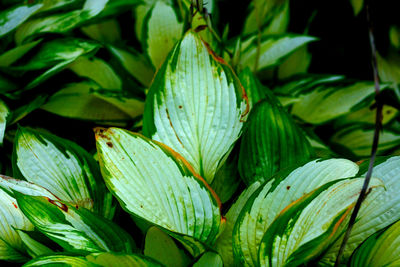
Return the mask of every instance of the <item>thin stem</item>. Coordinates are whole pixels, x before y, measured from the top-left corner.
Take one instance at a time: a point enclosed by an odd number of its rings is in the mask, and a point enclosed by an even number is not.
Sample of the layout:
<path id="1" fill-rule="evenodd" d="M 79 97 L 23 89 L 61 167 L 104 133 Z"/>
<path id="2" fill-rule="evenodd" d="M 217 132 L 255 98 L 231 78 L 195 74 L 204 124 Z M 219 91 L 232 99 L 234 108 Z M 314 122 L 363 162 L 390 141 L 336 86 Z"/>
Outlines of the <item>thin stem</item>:
<path id="1" fill-rule="evenodd" d="M 337 256 L 336 261 L 334 266 L 339 266 L 340 262 L 353 227 L 355 223 L 356 219 L 362 203 L 366 196 L 369 184 L 372 174 L 374 164 L 378 147 L 379 139 L 379 135 L 382 128 L 382 104 L 379 96 L 380 92 L 379 77 L 376 56 L 376 50 L 371 19 L 370 14 L 370 4 L 368 0 L 366 4 L 367 14 L 367 19 L 369 27 L 369 39 L 371 48 L 372 60 L 373 73 L 375 86 L 375 96 L 377 107 L 375 121 L 375 127 L 370 161 L 367 173 L 365 178 L 364 183 L 351 216 L 349 222 L 348 227 L 346 231 Z"/>

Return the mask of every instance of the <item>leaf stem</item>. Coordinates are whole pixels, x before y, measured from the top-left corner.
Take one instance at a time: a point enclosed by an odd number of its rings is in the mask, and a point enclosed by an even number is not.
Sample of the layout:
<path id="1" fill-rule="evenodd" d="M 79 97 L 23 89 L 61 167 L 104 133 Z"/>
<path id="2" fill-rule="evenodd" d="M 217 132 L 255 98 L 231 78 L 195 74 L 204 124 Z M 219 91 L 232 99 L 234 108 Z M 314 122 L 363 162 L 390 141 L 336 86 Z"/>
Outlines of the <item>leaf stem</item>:
<path id="1" fill-rule="evenodd" d="M 371 177 L 376 156 L 378 147 L 379 139 L 380 132 L 382 128 L 382 108 L 383 106 L 380 100 L 380 90 L 379 77 L 376 56 L 376 50 L 373 31 L 373 27 L 371 19 L 369 0 L 366 4 L 367 16 L 367 20 L 369 28 L 369 38 L 371 50 L 372 57 L 371 59 L 372 63 L 374 80 L 375 86 L 375 98 L 377 107 L 376 112 L 375 123 L 375 127 L 370 161 L 367 173 L 365 178 L 364 183 L 351 216 L 348 226 L 341 244 L 339 252 L 337 256 L 336 261 L 334 266 L 336 267 L 340 265 L 341 258 L 343 254 L 348 240 L 355 222 L 362 203 L 365 198 Z"/>

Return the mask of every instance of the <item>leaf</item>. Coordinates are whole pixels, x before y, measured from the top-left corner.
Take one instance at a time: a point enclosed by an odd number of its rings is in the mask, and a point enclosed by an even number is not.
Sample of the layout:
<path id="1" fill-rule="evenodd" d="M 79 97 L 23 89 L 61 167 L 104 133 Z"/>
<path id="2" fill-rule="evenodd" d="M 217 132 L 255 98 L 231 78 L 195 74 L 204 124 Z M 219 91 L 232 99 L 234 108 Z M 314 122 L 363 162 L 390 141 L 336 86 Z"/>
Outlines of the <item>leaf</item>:
<path id="1" fill-rule="evenodd" d="M 353 267 L 362 266 L 395 266 L 400 264 L 400 221 L 397 222 L 385 229 L 374 234 L 361 244 L 354 253 L 351 258 L 351 261 L 349 266 Z"/>
<path id="2" fill-rule="evenodd" d="M 18 88 L 16 84 L 15 83 L 11 81 L 7 78 L 0 74 L 0 93 L 1 95 L 5 95 L 7 92 L 12 91 Z"/>
<path id="3" fill-rule="evenodd" d="M 11 49 L 0 55 L 0 67 L 7 67 L 14 63 L 28 52 L 39 44 L 42 40 L 40 38 L 39 40 L 24 44 Z"/>
<path id="4" fill-rule="evenodd" d="M 251 71 L 250 68 L 246 67 L 239 75 L 240 81 L 245 89 L 246 89 L 246 93 L 248 98 L 250 109 L 251 110 L 254 106 L 255 104 L 259 102 L 263 99 L 267 97 L 270 98 L 274 96 L 271 96 L 272 92 L 269 92 L 269 89 L 262 85 L 260 82 L 254 75 Z"/>
<path id="5" fill-rule="evenodd" d="M 121 41 L 121 30 L 118 23 L 116 19 L 111 19 L 96 24 L 92 24 L 87 26 L 82 27 L 81 29 L 86 35 L 95 40 L 104 43 L 113 43 Z"/>
<path id="6" fill-rule="evenodd" d="M 179 22 L 176 14 L 174 8 L 163 1 L 156 1 L 151 9 L 149 10 L 143 23 L 142 38 L 142 43 L 154 67 L 158 69 L 164 61 L 168 54 L 179 40 L 181 39 L 183 32 L 183 22 Z"/>
<path id="7" fill-rule="evenodd" d="M 113 253 L 107 252 L 109 253 L 101 253 L 93 254 L 86 256 L 88 261 L 105 267 L 121 266 L 144 267 L 159 267 L 164 266 L 153 259 L 137 254 L 121 254 Z"/>
<path id="8" fill-rule="evenodd" d="M 43 6 L 42 2 L 37 4 L 32 5 L 28 5 L 30 6 L 24 4 L 24 5 L 17 6 L 6 10 L 2 10 L 0 13 L 0 38 L 17 28 L 17 27 L 25 21 Z"/>
<path id="9" fill-rule="evenodd" d="M 29 114 L 33 111 L 37 109 L 44 104 L 47 98 L 47 95 L 38 95 L 27 104 L 19 107 L 15 110 L 12 111 L 7 119 L 8 123 L 10 125 L 14 124 Z"/>
<path id="10" fill-rule="evenodd" d="M 280 172 L 269 181 L 263 183 L 248 199 L 245 206 L 241 209 L 235 224 L 233 232 L 233 245 L 235 258 L 238 264 L 249 266 L 257 266 L 258 259 L 258 249 L 264 234 L 271 225 L 273 221 L 284 208 L 306 194 L 329 182 L 344 178 L 352 177 L 358 173 L 358 166 L 349 160 L 341 159 L 330 159 L 328 160 L 314 160 L 292 171 L 288 170 Z"/>
<path id="11" fill-rule="evenodd" d="M 327 84 L 320 87 L 318 85 L 308 92 L 300 95 L 300 101 L 295 103 L 294 104 L 291 113 L 308 123 L 315 124 L 321 124 L 362 107 L 362 104 L 369 100 L 373 95 L 375 91 L 373 82 L 341 82 L 343 83 L 335 85 L 336 84 Z M 388 88 L 384 84 L 381 89 Z"/>
<path id="12" fill-rule="evenodd" d="M 129 121 L 141 115 L 144 109 L 144 103 L 140 100 L 130 97 L 125 96 L 121 91 L 102 90 L 96 83 L 88 81 L 83 81 L 83 82 L 68 84 L 62 89 L 52 96 L 46 104 L 41 107 L 43 109 L 47 111 L 64 117 L 102 122 L 112 121 L 119 122 Z"/>
<path id="13" fill-rule="evenodd" d="M 32 230 L 33 226 L 30 222 L 24 215 L 17 204 L 17 201 L 0 188 L 0 256 L 0 260 L 15 261 L 20 262 L 26 260 L 27 256 L 24 251 L 23 243 L 19 235 L 15 229 Z"/>
<path id="14" fill-rule="evenodd" d="M 207 182 L 211 183 L 217 170 L 221 167 L 232 148 L 234 143 L 240 135 L 244 117 L 248 109 L 245 93 L 237 78 L 230 67 L 220 58 L 216 57 L 199 38 L 195 33 L 189 31 L 184 38 L 174 49 L 162 67 L 157 74 L 147 97 L 143 122 L 143 132 L 146 136 L 163 143 L 180 153 Z"/>
<path id="15" fill-rule="evenodd" d="M 357 16 L 363 8 L 364 4 L 364 0 L 350 0 L 354 13 L 355 16 Z"/>
<path id="16" fill-rule="evenodd" d="M 52 254 L 55 252 L 54 251 L 29 236 L 29 234 L 21 230 L 17 230 L 18 233 L 23 243 L 26 248 L 27 252 L 31 257 L 35 258 L 39 256 L 48 254 Z"/>
<path id="17" fill-rule="evenodd" d="M 366 157 L 370 155 L 372 143 L 374 132 L 374 125 L 357 124 L 353 124 L 343 128 L 337 131 L 331 138 L 331 143 L 345 148 L 352 153 L 358 157 Z M 380 135 L 378 151 L 378 155 L 383 153 L 388 150 L 392 149 L 400 145 L 400 135 L 398 132 L 394 131 L 387 127 L 381 133 Z"/>
<path id="18" fill-rule="evenodd" d="M 309 66 L 311 62 L 312 55 L 308 52 L 307 47 L 308 46 L 302 46 L 296 51 L 287 58 L 279 67 L 278 71 L 278 75 L 279 79 L 286 79 L 291 76 L 306 73 Z"/>
<path id="19" fill-rule="evenodd" d="M 205 252 L 197 262 L 193 264 L 193 267 L 207 267 L 211 266 L 216 267 L 223 267 L 223 263 L 222 259 L 220 255 L 214 252 Z"/>
<path id="20" fill-rule="evenodd" d="M 241 51 L 240 65 L 242 69 L 249 67 L 253 72 L 272 67 L 278 65 L 285 59 L 295 51 L 304 45 L 308 43 L 316 40 L 316 38 L 307 36 L 287 34 L 288 35 L 267 36 L 262 38 L 260 48 L 260 55 L 257 70 L 254 70 L 255 62 L 257 55 L 257 39 L 252 37 L 252 42 Z"/>
<path id="21" fill-rule="evenodd" d="M 121 90 L 122 86 L 122 81 L 114 71 L 107 63 L 100 59 L 96 58 L 81 57 L 69 65 L 69 69 L 76 73 L 78 76 L 91 79 L 98 84 L 101 88 L 106 89 L 117 89 Z"/>
<path id="22" fill-rule="evenodd" d="M 306 161 L 312 157 L 314 152 L 312 148 L 301 129 L 299 128 L 291 117 L 281 106 L 276 98 L 272 95 L 273 98 L 266 99 L 255 105 L 249 116 L 247 126 L 244 131 L 241 141 L 239 160 L 239 171 L 242 178 L 247 185 L 257 180 L 264 181 L 270 179 L 272 175 L 278 171 L 286 168 Z"/>
<path id="23" fill-rule="evenodd" d="M 170 148 L 162 144 L 146 138 L 140 135 L 116 128 L 102 129 L 102 128 L 95 129 L 100 166 L 105 181 L 108 187 L 118 199 L 122 207 L 131 214 L 174 233 L 184 235 L 180 240 L 191 242 L 191 238 L 209 245 L 213 244 L 223 224 L 223 219 L 220 214 L 219 201 L 215 194 L 200 176 L 199 177 L 182 157 Z"/>
<path id="24" fill-rule="evenodd" d="M 43 187 L 47 189 L 62 200 L 87 208 L 93 211 L 110 219 L 113 215 L 112 197 L 103 184 L 97 164 L 89 153 L 74 143 L 68 140 L 60 138 L 51 134 L 38 132 L 27 128 L 20 128 L 16 135 L 13 160 L 14 164 L 16 177 L 22 176 L 27 180 Z"/>
<path id="25" fill-rule="evenodd" d="M 35 196 L 44 196 L 53 199 L 57 198 L 57 197 L 44 187 L 35 184 L 27 181 L 12 178 L 12 177 L 5 176 L 0 174 L 0 188 L 9 194 L 10 196 L 14 197 L 14 192 L 18 192 L 26 195 Z"/>
<path id="26" fill-rule="evenodd" d="M 368 197 L 363 203 L 344 252 L 344 258 L 341 262 L 346 262 L 352 253 L 357 247 L 360 244 L 371 235 L 397 221 L 400 219 L 400 196 L 398 193 L 400 189 L 400 183 L 398 182 L 400 178 L 400 157 L 392 157 L 374 167 L 373 172 L 373 176 L 382 180 L 385 188 L 379 188 L 369 193 Z M 339 249 L 342 238 L 340 238 L 330 249 L 324 256 L 323 261 L 331 264 L 335 261 L 337 253 Z M 363 172 L 363 176 L 367 175 Z"/>
<path id="27" fill-rule="evenodd" d="M 363 183 L 365 179 L 359 178 L 339 180 L 328 183 L 309 193 L 292 203 L 283 210 L 270 226 L 262 239 L 259 251 L 259 256 L 260 266 L 300 266 L 319 256 L 345 230 L 349 216 L 356 202 Z M 370 185 L 370 190 L 383 185 L 378 179 L 373 179 Z"/>
<path id="28" fill-rule="evenodd" d="M 154 259 L 161 263 L 167 267 L 183 267 L 188 265 L 188 260 L 189 260 L 183 251 L 179 250 L 174 241 L 168 235 L 158 228 L 153 226 L 147 232 L 145 240 L 144 255 Z"/>
<path id="29" fill-rule="evenodd" d="M 232 242 L 232 238 L 234 226 L 241 211 L 244 206 L 253 193 L 258 189 L 261 184 L 259 181 L 257 181 L 247 187 L 240 195 L 236 201 L 227 212 L 226 217 L 227 222 L 223 232 L 218 238 L 214 246 L 215 249 L 219 254 L 222 258 L 225 266 L 233 266 L 234 262 L 233 249 Z"/>
<path id="30" fill-rule="evenodd" d="M 24 267 L 43 266 L 64 266 L 69 267 L 67 266 L 74 267 L 99 267 L 99 265 L 97 265 L 88 261 L 83 257 L 74 256 L 60 255 L 50 255 L 46 256 L 42 256 L 34 259 L 28 262 L 24 265 Z"/>
<path id="31" fill-rule="evenodd" d="M 100 216 L 95 214 L 84 208 L 77 205 L 73 206 L 60 201 L 38 196 L 31 196 L 15 193 L 20 208 L 36 228 L 67 251 L 82 255 L 86 255 L 93 252 L 106 252 L 110 251 L 131 253 L 136 246 L 128 233 L 112 222 Z"/>
<path id="32" fill-rule="evenodd" d="M 1 146 L 3 144 L 3 140 L 6 128 L 6 124 L 7 118 L 9 114 L 9 110 L 6 104 L 0 99 L 0 144 Z"/>
<path id="33" fill-rule="evenodd" d="M 108 46 L 111 53 L 120 61 L 123 66 L 131 75 L 145 86 L 149 87 L 153 78 L 154 74 L 153 67 L 148 63 L 146 58 L 138 53 L 131 53 L 125 50 L 112 46 Z"/>

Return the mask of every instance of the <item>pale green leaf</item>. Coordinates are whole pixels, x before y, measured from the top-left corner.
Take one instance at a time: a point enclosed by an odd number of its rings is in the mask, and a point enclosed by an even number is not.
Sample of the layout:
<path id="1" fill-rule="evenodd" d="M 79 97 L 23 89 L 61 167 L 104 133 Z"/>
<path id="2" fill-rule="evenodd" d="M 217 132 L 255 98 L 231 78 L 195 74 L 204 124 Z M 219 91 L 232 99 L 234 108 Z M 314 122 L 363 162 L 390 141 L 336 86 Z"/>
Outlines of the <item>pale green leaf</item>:
<path id="1" fill-rule="evenodd" d="M 166 146 L 146 138 L 140 135 L 117 128 L 106 129 L 98 128 L 95 131 L 100 165 L 103 177 L 108 187 L 118 199 L 122 207 L 130 213 L 174 233 L 185 235 L 181 238 L 187 241 L 191 238 L 209 245 L 213 244 L 223 224 L 223 220 L 220 214 L 219 201 L 214 193 L 201 177 L 199 177 L 181 156 Z"/>
<path id="2" fill-rule="evenodd" d="M 99 267 L 99 265 L 90 262 L 86 260 L 86 258 L 78 256 L 56 255 L 51 255 L 47 256 L 42 256 L 34 259 L 28 262 L 24 265 L 23 264 L 24 267 L 45 266 L 52 267 L 56 266 L 75 267 Z"/>
<path id="3" fill-rule="evenodd" d="M 17 134 L 15 141 L 14 165 L 18 171 L 16 176 L 19 177 L 18 172 L 27 180 L 43 187 L 47 189 L 62 200 L 90 209 L 101 215 L 111 218 L 113 213 L 112 202 L 112 197 L 103 184 L 97 164 L 89 153 L 71 141 L 63 139 L 47 133 L 42 133 L 26 128 L 20 128 Z"/>
<path id="4" fill-rule="evenodd" d="M 94 252 L 108 252 L 110 251 L 131 253 L 135 249 L 135 245 L 131 237 L 121 228 L 112 222 L 100 216 L 95 214 L 84 208 L 77 205 L 72 206 L 58 200 L 50 199 L 45 197 L 29 196 L 18 193 L 15 193 L 19 206 L 23 212 L 38 230 L 57 243 L 67 251 L 85 255 Z"/>
<path id="5" fill-rule="evenodd" d="M 150 258 L 137 254 L 131 254 L 113 253 L 107 252 L 109 253 L 100 253 L 92 254 L 85 257 L 90 262 L 96 264 L 96 266 L 111 267 L 117 266 L 132 267 L 159 267 L 164 266 L 156 261 Z"/>
<path id="6" fill-rule="evenodd" d="M 243 120 L 248 108 L 245 94 L 242 86 L 230 67 L 224 61 L 213 54 L 194 32 L 189 31 L 184 38 L 174 49 L 162 67 L 158 72 L 147 96 L 143 124 L 143 131 L 146 136 L 163 143 L 180 153 L 207 182 L 211 183 L 217 170 L 221 167 L 232 148 L 234 143 L 240 135 L 243 124 Z"/>
<path id="7" fill-rule="evenodd" d="M 7 51 L 0 55 L 0 67 L 7 67 L 11 65 L 37 45 L 42 41 L 40 38 L 39 40 L 24 44 L 16 47 Z"/>
<path id="8" fill-rule="evenodd" d="M 0 99 L 0 145 L 4 144 L 3 143 L 4 134 L 5 134 L 7 118 L 9 114 L 9 110 L 6 104 Z"/>
<path id="9" fill-rule="evenodd" d="M 116 19 L 110 19 L 96 24 L 92 24 L 81 28 L 82 31 L 91 38 L 100 42 L 105 43 L 114 43 L 120 41 L 121 41 L 121 31 L 118 23 Z"/>
<path id="10" fill-rule="evenodd" d="M 153 65 L 157 69 L 161 66 L 168 54 L 174 46 L 181 38 L 183 31 L 183 22 L 179 22 L 176 14 L 174 8 L 163 1 L 156 1 L 153 7 L 146 13 L 147 20 L 144 20 L 142 32 L 143 35 L 142 42 Z"/>
<path id="11" fill-rule="evenodd" d="M 182 250 L 178 248 L 172 238 L 165 233 L 161 230 L 153 226 L 147 231 L 145 241 L 144 251 L 144 255 L 154 259 L 163 264 L 167 267 L 183 267 L 187 266 L 189 260 Z"/>
<path id="12" fill-rule="evenodd" d="M 279 173 L 270 181 L 266 182 L 255 191 L 249 199 L 237 218 L 233 234 L 234 254 L 237 262 L 249 266 L 257 266 L 258 250 L 262 237 L 278 214 L 287 206 L 304 195 L 329 182 L 344 178 L 351 177 L 357 174 L 358 170 L 358 166 L 352 162 L 344 159 L 330 159 L 328 160 L 314 160 L 296 169 L 289 174 L 289 170 Z"/>
<path id="13" fill-rule="evenodd" d="M 207 252 L 203 254 L 197 262 L 193 264 L 193 267 L 211 267 L 209 266 L 216 267 L 223 267 L 224 265 L 222 259 L 220 255 L 214 252 Z"/>
<path id="14" fill-rule="evenodd" d="M 306 73 L 309 66 L 311 62 L 311 55 L 308 51 L 306 46 L 302 46 L 296 51 L 292 54 L 279 66 L 278 71 L 278 75 L 279 79 L 285 79 L 294 75 L 300 74 L 302 73 Z"/>
<path id="15" fill-rule="evenodd" d="M 18 192 L 26 195 L 35 196 L 42 196 L 47 197 L 52 199 L 57 198 L 57 197 L 48 190 L 47 189 L 43 187 L 30 182 L 23 180 L 14 179 L 14 178 L 6 176 L 0 174 L 0 188 L 1 188 L 11 196 L 14 196 L 14 192 Z"/>
<path id="16" fill-rule="evenodd" d="M 363 178 L 354 178 L 352 179 L 337 180 L 326 184 L 294 201 L 282 211 L 269 227 L 262 239 L 259 251 L 259 258 L 260 266 L 300 266 L 319 256 L 325 250 L 343 233 L 346 228 L 349 217 L 357 199 L 364 180 Z M 369 188 L 373 190 L 378 187 L 383 186 L 382 182 L 377 179 L 372 179 Z"/>
<path id="17" fill-rule="evenodd" d="M 12 31 L 25 21 L 43 6 L 42 2 L 37 4 L 31 5 L 22 5 L 14 7 L 11 8 L 6 10 L 2 10 L 0 13 L 0 38 L 6 34 Z"/>
<path id="18" fill-rule="evenodd" d="M 398 221 L 386 229 L 378 232 L 369 237 L 366 241 L 362 243 L 352 256 L 351 261 L 349 266 L 353 267 L 372 266 L 381 266 L 394 267 L 400 265 L 400 221 Z"/>
<path id="19" fill-rule="evenodd" d="M 374 167 L 373 172 L 373 176 L 382 180 L 385 188 L 379 188 L 369 193 L 368 197 L 363 203 L 344 252 L 344 260 L 341 262 L 346 262 L 354 250 L 360 244 L 367 238 L 374 233 L 384 228 L 400 219 L 400 196 L 398 193 L 400 190 L 400 185 L 399 181 L 400 177 L 400 157 L 392 157 Z M 339 239 L 330 249 L 326 254 L 323 259 L 324 262 L 331 264 L 335 261 L 337 253 L 340 247 L 341 239 Z"/>
<path id="20" fill-rule="evenodd" d="M 30 232 L 26 232 L 21 230 L 17 230 L 18 233 L 23 243 L 26 248 L 27 252 L 31 257 L 35 258 L 42 255 L 55 253 L 54 252 L 54 251 L 34 239 L 28 234 Z"/>
<path id="21" fill-rule="evenodd" d="M 362 9 L 364 5 L 364 0 L 350 0 L 354 13 L 354 15 L 358 15 Z"/>

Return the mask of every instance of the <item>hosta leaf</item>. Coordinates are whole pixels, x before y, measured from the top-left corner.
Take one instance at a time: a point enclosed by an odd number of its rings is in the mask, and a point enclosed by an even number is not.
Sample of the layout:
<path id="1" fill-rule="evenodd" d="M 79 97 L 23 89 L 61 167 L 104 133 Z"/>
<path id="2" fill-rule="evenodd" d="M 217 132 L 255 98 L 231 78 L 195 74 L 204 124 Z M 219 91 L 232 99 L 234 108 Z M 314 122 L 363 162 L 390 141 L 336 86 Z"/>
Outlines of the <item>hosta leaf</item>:
<path id="1" fill-rule="evenodd" d="M 318 85 L 314 86 L 314 89 L 303 94 L 300 91 L 300 99 L 301 101 L 294 103 L 292 110 L 292 114 L 300 118 L 306 122 L 314 124 L 320 124 L 348 113 L 351 111 L 361 108 L 364 101 L 368 101 L 375 91 L 373 82 L 343 82 L 340 84 L 333 83 L 320 86 Z M 388 87 L 386 86 L 382 86 L 382 90 Z"/>
<path id="2" fill-rule="evenodd" d="M 178 248 L 172 238 L 165 233 L 161 230 L 153 226 L 147 232 L 145 240 L 144 255 L 152 258 L 163 264 L 167 267 L 183 267 L 188 265 L 188 259 L 185 255 L 183 251 Z"/>
<path id="3" fill-rule="evenodd" d="M 278 214 L 287 206 L 295 201 L 304 195 L 329 182 L 344 178 L 352 177 L 358 173 L 358 166 L 352 162 L 344 159 L 329 159 L 331 160 L 312 161 L 298 168 L 291 172 L 287 171 L 278 173 L 271 181 L 266 182 L 255 191 L 249 199 L 237 218 L 233 234 L 234 254 L 237 262 L 249 266 L 257 266 L 258 250 L 262 237 Z"/>
<path id="4" fill-rule="evenodd" d="M 2 10 L 0 13 L 0 38 L 6 34 L 10 32 L 16 28 L 25 21 L 44 5 L 41 3 L 36 3 L 38 4 L 30 5 L 22 5 L 14 7 L 11 8 L 6 10 Z"/>
<path id="5" fill-rule="evenodd" d="M 331 139 L 331 143 L 338 145 L 345 148 L 351 152 L 355 155 L 359 157 L 366 157 L 371 154 L 371 149 L 374 132 L 374 126 L 372 125 L 358 124 L 360 125 L 354 124 L 339 130 L 333 135 Z M 394 148 L 400 145 L 400 133 L 394 131 L 389 128 L 386 128 L 381 132 L 379 141 L 378 154 L 380 154 L 386 151 Z"/>
<path id="6" fill-rule="evenodd" d="M 0 144 L 1 146 L 3 144 L 3 140 L 6 128 L 6 124 L 7 118 L 9 114 L 9 110 L 6 104 L 0 99 Z"/>
<path id="7" fill-rule="evenodd" d="M 153 6 L 146 15 L 146 19 L 143 23 L 142 36 L 142 42 L 153 65 L 157 69 L 158 69 L 176 43 L 180 40 L 183 33 L 183 22 L 178 22 L 178 17 L 172 5 L 169 5 L 163 1 L 156 1 Z"/>
<path id="8" fill-rule="evenodd" d="M 48 256 L 42 256 L 34 259 L 30 261 L 23 265 L 24 267 L 43 266 L 55 266 L 76 267 L 99 267 L 99 265 L 93 263 L 86 260 L 86 258 L 82 257 L 75 256 L 59 255 L 50 255 Z"/>
<path id="9" fill-rule="evenodd" d="M 241 68 L 249 67 L 253 72 L 268 68 L 275 66 L 279 64 L 286 58 L 299 48 L 308 43 L 317 40 L 313 37 L 306 36 L 286 35 L 280 35 L 276 36 L 267 36 L 262 38 L 260 49 L 260 54 L 257 66 L 257 70 L 254 70 L 255 66 L 255 62 L 257 57 L 257 38 L 253 38 L 250 44 L 244 48 L 241 52 L 240 63 Z"/>
<path id="10" fill-rule="evenodd" d="M 102 90 L 96 83 L 88 81 L 84 81 L 82 82 L 69 84 L 52 96 L 46 104 L 41 107 L 43 109 L 49 112 L 65 117 L 102 122 L 106 122 L 110 121 L 119 122 L 129 121 L 143 114 L 144 107 L 144 103 L 140 100 L 130 97 L 124 96 L 121 91 Z"/>
<path id="11" fill-rule="evenodd" d="M 267 96 L 267 97 L 271 98 L 271 94 L 268 90 L 270 89 L 265 88 L 260 82 L 254 75 L 251 71 L 248 67 L 242 71 L 239 76 L 241 82 L 246 91 L 247 96 L 249 101 L 250 111 L 254 106 L 254 105 L 260 101 Z"/>
<path id="12" fill-rule="evenodd" d="M 207 252 L 203 254 L 197 262 L 193 264 L 193 267 L 207 267 L 211 266 L 216 267 L 223 267 L 224 265 L 222 259 L 220 255 L 214 252 Z"/>
<path id="13" fill-rule="evenodd" d="M 30 256 L 34 258 L 42 255 L 55 253 L 54 252 L 54 251 L 39 242 L 34 239 L 28 234 L 30 232 L 26 232 L 21 230 L 17 230 L 18 233 L 23 243 L 26 248 L 27 252 Z"/>
<path id="14" fill-rule="evenodd" d="M 25 45 L 18 46 L 12 49 L 11 49 L 0 55 L 0 67 L 7 67 L 14 63 L 15 62 L 20 58 L 41 42 L 41 38 L 39 40 L 24 44 Z"/>
<path id="15" fill-rule="evenodd" d="M 308 52 L 307 47 L 308 46 L 302 46 L 287 58 L 279 67 L 278 71 L 278 75 L 279 79 L 285 79 L 292 76 L 297 74 L 306 73 L 309 66 L 311 62 L 311 53 Z"/>
<path id="16" fill-rule="evenodd" d="M 363 203 L 345 250 L 344 253 L 344 259 L 342 262 L 346 261 L 357 246 L 372 234 L 384 228 L 400 219 L 400 196 L 398 193 L 400 189 L 400 157 L 392 157 L 374 167 L 373 172 L 373 176 L 382 180 L 385 188 L 379 188 L 369 193 L 368 197 Z M 341 243 L 341 239 L 334 244 L 324 257 L 323 261 L 331 264 L 334 262 Z"/>
<path id="17" fill-rule="evenodd" d="M 352 6 L 354 13 L 354 15 L 358 15 L 359 13 L 362 9 L 364 5 L 364 0 L 350 0 L 350 2 Z"/>
<path id="18" fill-rule="evenodd" d="M 156 261 L 150 258 L 137 254 L 123 254 L 111 253 L 107 253 L 99 253 L 93 254 L 86 256 L 87 260 L 100 266 L 108 267 L 119 266 L 145 267 L 159 267 L 164 266 Z"/>
<path id="19" fill-rule="evenodd" d="M 116 19 L 111 19 L 96 24 L 92 24 L 81 28 L 82 31 L 91 38 L 97 41 L 104 43 L 113 43 L 121 41 L 121 30 L 118 23 Z"/>
<path id="20" fill-rule="evenodd" d="M 10 91 L 12 91 L 18 88 L 18 87 L 15 83 L 11 81 L 7 78 L 0 74 L 0 94 L 2 95 Z"/>
<path id="21" fill-rule="evenodd" d="M 285 208 L 273 222 L 266 232 L 262 240 L 259 251 L 259 260 L 261 266 L 298 266 L 308 262 L 321 254 L 345 229 L 351 211 L 356 202 L 364 180 L 363 178 L 356 178 L 330 182 L 303 196 Z M 384 185 L 377 179 L 371 180 L 370 189 Z"/>
<path id="22" fill-rule="evenodd" d="M 189 31 L 182 40 L 174 49 L 156 76 L 148 95 L 145 108 L 143 131 L 146 136 L 164 143 L 181 154 L 206 181 L 211 183 L 217 170 L 224 162 L 234 143 L 239 137 L 243 123 L 242 119 L 247 109 L 246 96 L 237 78 L 230 67 L 220 58 L 216 57 L 199 38 L 195 33 Z"/>
<path id="23" fill-rule="evenodd" d="M 116 128 L 103 129 L 97 128 L 96 133 L 97 146 L 102 173 L 108 187 L 118 199 L 122 207 L 130 213 L 151 223 L 162 227 L 169 231 L 187 236 L 209 245 L 213 244 L 222 227 L 223 221 L 220 214 L 219 201 L 212 190 L 193 170 L 183 158 L 169 147 L 146 138 L 140 135 Z"/>
<path id="24" fill-rule="evenodd" d="M 25 179 L 38 185 L 43 186 L 62 200 L 90 209 L 101 215 L 110 218 L 113 212 L 111 203 L 112 197 L 102 182 L 99 170 L 92 156 L 79 146 L 72 142 L 47 133 L 42 133 L 26 128 L 20 128 L 17 134 L 15 143 L 14 164 L 16 175 L 18 178 L 20 173 Z"/>
<path id="25" fill-rule="evenodd" d="M 145 57 L 137 52 L 135 53 L 131 53 L 122 49 L 116 48 L 118 47 L 109 46 L 109 49 L 114 56 L 120 61 L 123 66 L 131 75 L 145 86 L 149 88 L 154 75 L 154 71 L 152 67 Z"/>
<path id="26" fill-rule="evenodd" d="M 258 189 L 261 184 L 258 180 L 245 189 L 240 195 L 236 201 L 231 207 L 225 216 L 227 221 L 224 230 L 217 240 L 214 247 L 221 256 L 223 260 L 225 266 L 232 266 L 234 263 L 233 247 L 232 240 L 233 231 L 235 223 L 241 211 L 252 194 Z"/>
<path id="27" fill-rule="evenodd" d="M 10 125 L 14 124 L 26 116 L 33 111 L 37 109 L 44 104 L 48 96 L 44 95 L 36 95 L 38 96 L 33 99 L 27 104 L 19 107 L 11 112 L 7 120 Z"/>
<path id="28" fill-rule="evenodd" d="M 301 129 L 299 128 L 291 117 L 284 109 L 276 98 L 272 98 L 264 100 L 255 105 L 249 116 L 247 126 L 244 131 L 241 142 L 239 158 L 239 171 L 243 180 L 248 184 L 257 180 L 264 181 L 269 179 L 272 175 L 278 171 L 286 168 L 306 161 L 313 156 L 313 150 Z"/>
<path id="29" fill-rule="evenodd" d="M 398 266 L 400 263 L 400 221 L 398 221 L 386 229 L 378 232 L 369 237 L 366 241 L 364 241 L 361 245 L 355 252 L 352 256 L 350 265 L 351 267 L 374 266 Z"/>
<path id="30" fill-rule="evenodd" d="M 96 58 L 81 57 L 69 65 L 69 70 L 70 69 L 78 75 L 82 77 L 91 79 L 98 84 L 101 88 L 106 89 L 121 89 L 122 84 L 121 80 L 111 67 L 107 63 L 100 59 Z"/>
<path id="31" fill-rule="evenodd" d="M 33 225 L 31 223 L 24 215 L 21 211 L 19 206 L 16 200 L 0 188 L 0 256 L 0 260 L 15 261 L 21 261 L 26 260 L 27 255 L 25 255 L 24 250 L 23 243 L 16 229 L 31 230 L 33 229 Z"/>
<path id="32" fill-rule="evenodd" d="M 127 233 L 114 223 L 100 216 L 95 214 L 84 208 L 77 205 L 70 205 L 57 200 L 50 199 L 46 197 L 31 196 L 15 193 L 19 206 L 23 212 L 38 230 L 57 243 L 67 251 L 85 255 L 94 252 L 107 252 L 111 251 L 131 253 L 135 247 L 133 240 Z"/>
<path id="33" fill-rule="evenodd" d="M 27 181 L 15 179 L 11 177 L 5 176 L 0 174 L 0 188 L 1 188 L 11 196 L 14 196 L 14 192 L 18 192 L 26 195 L 35 196 L 44 196 L 52 199 L 57 197 L 48 190 L 47 189 L 43 187 Z"/>

